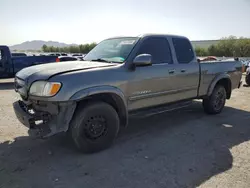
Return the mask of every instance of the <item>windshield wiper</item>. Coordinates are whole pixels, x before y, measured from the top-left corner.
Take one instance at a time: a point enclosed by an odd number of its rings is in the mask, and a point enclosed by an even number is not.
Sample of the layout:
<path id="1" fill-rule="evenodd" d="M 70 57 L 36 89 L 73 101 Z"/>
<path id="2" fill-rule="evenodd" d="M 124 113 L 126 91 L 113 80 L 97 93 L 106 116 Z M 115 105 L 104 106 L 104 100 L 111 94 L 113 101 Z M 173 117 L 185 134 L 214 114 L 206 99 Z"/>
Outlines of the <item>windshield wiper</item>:
<path id="1" fill-rule="evenodd" d="M 104 59 L 100 58 L 96 59 L 92 59 L 91 61 L 103 62 L 112 63 L 111 61 L 108 61 Z"/>

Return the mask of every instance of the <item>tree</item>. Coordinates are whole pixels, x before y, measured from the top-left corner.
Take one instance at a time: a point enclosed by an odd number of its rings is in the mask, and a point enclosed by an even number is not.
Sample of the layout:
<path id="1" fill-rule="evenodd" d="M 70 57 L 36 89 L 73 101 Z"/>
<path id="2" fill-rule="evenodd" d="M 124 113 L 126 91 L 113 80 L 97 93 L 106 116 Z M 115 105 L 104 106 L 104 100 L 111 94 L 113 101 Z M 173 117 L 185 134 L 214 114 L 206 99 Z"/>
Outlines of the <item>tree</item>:
<path id="1" fill-rule="evenodd" d="M 48 46 L 44 44 L 42 47 L 42 51 L 44 52 L 48 52 Z"/>
<path id="2" fill-rule="evenodd" d="M 195 50 L 197 56 L 207 56 L 208 54 L 208 52 L 206 48 L 196 47 Z"/>
<path id="3" fill-rule="evenodd" d="M 240 57 L 250 57 L 250 39 L 242 37 L 238 38 L 234 36 L 228 36 L 230 37 L 225 37 L 220 40 L 216 45 L 211 45 L 207 48 L 196 47 L 195 50 L 197 56 L 216 56 L 223 57 L 221 56 L 231 57 L 235 57 L 233 56 Z M 86 54 L 87 53 L 94 48 L 97 44 L 95 43 L 91 43 L 89 44 L 83 44 L 75 46 L 60 47 L 56 47 L 44 45 L 42 46 L 42 50 L 45 52 L 55 52 L 76 53 L 82 53 Z"/>
<path id="4" fill-rule="evenodd" d="M 221 56 L 232 57 L 250 57 L 250 39 L 242 37 L 238 38 L 234 36 L 231 36 L 222 38 L 221 39 L 218 44 L 209 46 L 208 49 L 196 48 L 196 53 L 198 56 L 202 56 L 204 54 L 212 56 L 216 56 L 223 57 Z M 207 50 L 207 54 L 203 52 Z"/>
<path id="5" fill-rule="evenodd" d="M 82 53 L 86 54 L 87 53 L 91 50 L 96 46 L 96 43 L 93 43 L 89 44 L 83 44 L 76 46 L 75 44 L 74 46 L 60 47 L 49 46 L 43 45 L 42 50 L 45 52 L 57 52 L 74 53 Z"/>
<path id="6" fill-rule="evenodd" d="M 208 47 L 208 55 L 213 56 L 217 56 L 218 52 L 217 47 L 214 45 L 212 45 Z"/>

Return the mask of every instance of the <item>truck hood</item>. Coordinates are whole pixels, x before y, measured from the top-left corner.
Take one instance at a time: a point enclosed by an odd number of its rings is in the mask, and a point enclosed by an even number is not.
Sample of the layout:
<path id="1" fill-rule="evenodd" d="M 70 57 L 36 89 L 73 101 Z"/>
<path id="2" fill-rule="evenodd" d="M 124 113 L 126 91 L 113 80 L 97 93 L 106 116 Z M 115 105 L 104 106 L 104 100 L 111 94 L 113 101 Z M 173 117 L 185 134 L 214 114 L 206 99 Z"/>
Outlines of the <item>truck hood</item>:
<path id="1" fill-rule="evenodd" d="M 25 68 L 20 71 L 16 73 L 16 77 L 24 81 L 28 85 L 30 85 L 33 81 L 38 80 L 46 80 L 55 75 L 61 74 L 74 71 L 90 69 L 104 67 L 108 67 L 118 65 L 116 64 L 110 63 L 83 61 L 69 61 L 65 62 L 60 62 L 44 64 L 29 67 Z"/>

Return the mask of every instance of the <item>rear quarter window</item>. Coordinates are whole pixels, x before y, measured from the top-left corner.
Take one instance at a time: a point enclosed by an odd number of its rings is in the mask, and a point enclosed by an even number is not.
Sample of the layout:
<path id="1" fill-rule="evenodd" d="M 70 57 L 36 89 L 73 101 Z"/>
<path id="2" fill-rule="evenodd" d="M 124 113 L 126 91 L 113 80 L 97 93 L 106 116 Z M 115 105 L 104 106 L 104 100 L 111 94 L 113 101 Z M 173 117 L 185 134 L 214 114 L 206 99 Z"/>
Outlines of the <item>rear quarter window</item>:
<path id="1" fill-rule="evenodd" d="M 194 58 L 194 53 L 192 47 L 192 46 L 189 40 L 184 38 L 174 38 L 172 39 L 175 50 L 176 56 L 179 63 L 184 64 L 190 63 Z"/>

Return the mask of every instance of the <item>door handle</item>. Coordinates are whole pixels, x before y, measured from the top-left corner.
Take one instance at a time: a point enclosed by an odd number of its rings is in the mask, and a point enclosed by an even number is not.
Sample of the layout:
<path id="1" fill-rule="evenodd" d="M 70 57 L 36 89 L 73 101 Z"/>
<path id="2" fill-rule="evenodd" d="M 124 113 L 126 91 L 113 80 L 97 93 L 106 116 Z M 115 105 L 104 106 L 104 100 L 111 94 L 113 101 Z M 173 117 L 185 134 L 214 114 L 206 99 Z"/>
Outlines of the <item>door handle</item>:
<path id="1" fill-rule="evenodd" d="M 168 70 L 169 74 L 171 74 L 175 73 L 175 69 L 170 70 L 169 71 Z"/>
<path id="2" fill-rule="evenodd" d="M 187 71 L 185 69 L 181 69 L 182 74 L 183 73 Z"/>

